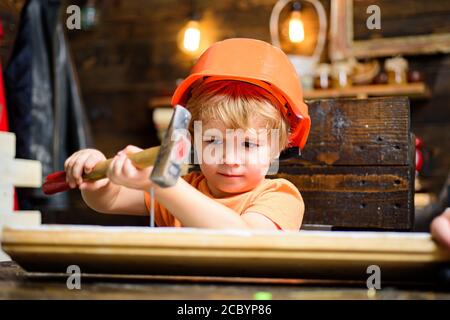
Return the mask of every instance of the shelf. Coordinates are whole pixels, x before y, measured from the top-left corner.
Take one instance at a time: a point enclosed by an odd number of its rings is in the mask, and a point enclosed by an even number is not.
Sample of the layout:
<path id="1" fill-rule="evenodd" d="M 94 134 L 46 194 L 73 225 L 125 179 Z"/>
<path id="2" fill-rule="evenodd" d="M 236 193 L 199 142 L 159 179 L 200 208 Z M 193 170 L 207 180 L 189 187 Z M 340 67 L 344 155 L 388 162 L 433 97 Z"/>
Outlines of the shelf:
<path id="1" fill-rule="evenodd" d="M 341 89 L 306 90 L 304 92 L 304 100 L 310 100 L 332 98 L 353 97 L 363 99 L 370 97 L 383 96 L 407 96 L 411 98 L 426 98 L 430 97 L 430 91 L 425 83 L 419 82 L 421 83 L 411 83 L 399 85 L 371 85 L 357 86 Z M 166 107 L 170 106 L 171 100 L 171 96 L 161 96 L 157 97 L 154 97 L 149 100 L 149 107 L 153 109 L 158 108 Z"/>
<path id="2" fill-rule="evenodd" d="M 419 82 L 421 83 L 413 83 L 394 85 L 390 84 L 382 85 L 367 85 L 357 86 L 341 89 L 306 90 L 304 93 L 304 98 L 308 100 L 329 98 L 354 97 L 364 99 L 373 96 L 407 96 L 411 98 L 426 98 L 430 96 L 430 92 L 425 83 Z"/>

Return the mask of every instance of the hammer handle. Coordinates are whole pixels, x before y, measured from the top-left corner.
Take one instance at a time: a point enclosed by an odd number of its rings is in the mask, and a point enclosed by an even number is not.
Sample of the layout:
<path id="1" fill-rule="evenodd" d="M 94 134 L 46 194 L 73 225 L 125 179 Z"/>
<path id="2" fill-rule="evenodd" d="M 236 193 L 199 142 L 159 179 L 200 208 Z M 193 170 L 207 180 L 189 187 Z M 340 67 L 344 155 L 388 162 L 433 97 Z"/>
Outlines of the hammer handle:
<path id="1" fill-rule="evenodd" d="M 66 173 L 63 171 L 59 171 L 48 175 L 45 180 L 42 187 L 44 193 L 48 195 L 68 190 L 71 188 L 66 181 Z M 159 146 L 155 147 L 152 147 L 136 153 L 128 155 L 128 157 L 137 168 L 142 169 L 154 165 L 157 156 L 160 148 Z M 111 158 L 97 163 L 96 165 L 90 173 L 83 173 L 82 177 L 84 181 L 95 181 L 106 177 L 107 170 L 110 164 L 113 159 Z"/>
<path id="2" fill-rule="evenodd" d="M 154 164 L 160 148 L 159 146 L 155 147 L 149 148 L 133 154 L 129 154 L 128 157 L 131 161 L 133 165 L 140 169 L 143 169 L 153 165 Z M 91 172 L 87 174 L 83 174 L 83 180 L 93 181 L 94 180 L 98 180 L 106 177 L 106 174 L 109 166 L 113 159 L 111 158 L 100 162 L 95 166 Z"/>

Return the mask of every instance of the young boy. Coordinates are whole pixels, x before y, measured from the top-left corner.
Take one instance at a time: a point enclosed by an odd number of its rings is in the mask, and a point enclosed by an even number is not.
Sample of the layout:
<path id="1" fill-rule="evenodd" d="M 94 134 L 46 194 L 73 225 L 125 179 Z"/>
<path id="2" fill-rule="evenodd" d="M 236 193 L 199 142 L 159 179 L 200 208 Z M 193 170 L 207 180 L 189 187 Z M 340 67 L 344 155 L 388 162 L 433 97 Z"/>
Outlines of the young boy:
<path id="1" fill-rule="evenodd" d="M 94 182 L 83 182 L 81 178 L 82 172 L 89 172 L 100 160 L 105 160 L 105 156 L 97 150 L 89 149 L 78 151 L 65 161 L 67 180 L 72 187 L 79 186 L 84 200 L 92 209 L 105 213 L 122 213 L 148 215 L 150 204 L 149 189 L 155 188 L 155 221 L 157 226 L 280 230 L 300 230 L 304 211 L 304 204 L 301 196 L 295 185 L 284 179 L 265 179 L 272 161 L 276 161 L 279 154 L 286 146 L 304 147 L 309 132 L 310 122 L 306 105 L 304 104 L 300 82 L 292 65 L 282 51 L 262 41 L 250 39 L 230 39 L 214 44 L 201 56 L 190 74 L 175 91 L 172 100 L 173 105 L 180 104 L 186 106 L 192 115 L 190 127 L 199 161 L 201 172 L 193 172 L 179 179 L 173 187 L 161 188 L 149 180 L 152 168 L 137 170 L 125 154 L 142 150 L 130 145 L 115 156 L 108 170 L 107 178 Z"/>

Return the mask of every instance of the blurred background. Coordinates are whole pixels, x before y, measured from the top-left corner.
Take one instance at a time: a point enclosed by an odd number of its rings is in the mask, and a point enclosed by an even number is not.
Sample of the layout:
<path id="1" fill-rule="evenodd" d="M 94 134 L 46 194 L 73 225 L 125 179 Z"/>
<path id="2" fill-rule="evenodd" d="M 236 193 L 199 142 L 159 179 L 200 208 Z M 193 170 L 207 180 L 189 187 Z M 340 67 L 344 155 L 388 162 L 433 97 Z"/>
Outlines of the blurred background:
<path id="1" fill-rule="evenodd" d="M 170 97 L 178 82 L 186 76 L 201 52 L 214 42 L 233 37 L 245 37 L 258 39 L 277 44 L 289 55 L 301 74 L 306 100 L 344 97 L 365 98 L 375 96 L 403 95 L 410 98 L 412 132 L 420 139 L 417 143 L 421 161 L 417 168 L 416 191 L 416 212 L 439 201 L 448 180 L 450 159 L 450 0 L 357 0 L 283 1 L 269 0 L 213 1 L 149 0 L 27 1 L 0 0 L 0 19 L 2 24 L 0 50 L 2 66 L 5 71 L 14 57 L 14 47 L 26 7 L 31 5 L 27 20 L 37 19 L 43 28 L 43 41 L 47 44 L 49 61 L 55 60 L 55 32 L 58 20 L 62 27 L 75 77 L 71 83 L 77 84 L 85 118 L 86 143 L 111 156 L 130 143 L 145 148 L 158 145 L 170 115 Z M 42 195 L 22 204 L 42 211 L 44 223 L 78 223 L 148 225 L 148 219 L 144 217 L 106 216 L 92 213 L 83 203 L 77 191 L 71 191 L 68 198 L 51 204 Z M 38 41 L 31 24 L 28 41 Z M 77 151 L 68 142 L 65 154 Z M 61 169 L 61 161 L 55 161 L 53 169 Z M 79 29 L 76 24 L 77 7 L 80 14 Z M 11 75 L 21 71 L 9 69 Z"/>

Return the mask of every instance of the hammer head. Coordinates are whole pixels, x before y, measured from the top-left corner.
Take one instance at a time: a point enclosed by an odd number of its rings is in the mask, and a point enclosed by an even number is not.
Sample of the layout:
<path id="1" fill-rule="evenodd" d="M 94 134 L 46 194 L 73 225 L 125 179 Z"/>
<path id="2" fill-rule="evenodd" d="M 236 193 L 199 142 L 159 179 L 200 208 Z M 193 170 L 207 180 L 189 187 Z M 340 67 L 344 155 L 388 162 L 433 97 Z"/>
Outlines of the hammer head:
<path id="1" fill-rule="evenodd" d="M 177 105 L 174 110 L 168 129 L 163 140 L 150 177 L 151 181 L 162 187 L 169 187 L 174 185 L 180 176 L 183 164 L 187 163 L 190 153 L 191 144 L 190 141 L 188 128 L 191 117 L 190 111 L 180 105 Z"/>

